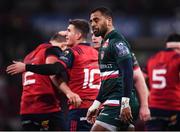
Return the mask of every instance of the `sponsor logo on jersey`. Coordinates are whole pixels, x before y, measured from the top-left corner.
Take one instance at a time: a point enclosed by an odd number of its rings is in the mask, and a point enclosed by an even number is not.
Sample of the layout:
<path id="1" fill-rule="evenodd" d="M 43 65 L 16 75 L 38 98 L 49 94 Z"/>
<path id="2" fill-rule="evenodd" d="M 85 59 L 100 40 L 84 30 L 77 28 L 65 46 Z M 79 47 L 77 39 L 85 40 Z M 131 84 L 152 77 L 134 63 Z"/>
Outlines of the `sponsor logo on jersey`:
<path id="1" fill-rule="evenodd" d="M 100 69 L 103 69 L 106 68 L 104 69 L 109 68 L 113 68 L 112 64 L 100 64 Z"/>

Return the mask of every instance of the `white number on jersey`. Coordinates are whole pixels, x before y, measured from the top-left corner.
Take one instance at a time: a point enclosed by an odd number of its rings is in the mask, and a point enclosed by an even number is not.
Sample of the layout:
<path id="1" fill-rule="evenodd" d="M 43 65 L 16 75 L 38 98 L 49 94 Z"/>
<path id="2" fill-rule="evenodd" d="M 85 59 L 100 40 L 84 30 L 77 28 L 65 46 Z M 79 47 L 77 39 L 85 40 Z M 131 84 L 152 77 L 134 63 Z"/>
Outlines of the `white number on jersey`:
<path id="1" fill-rule="evenodd" d="M 90 70 L 88 69 L 84 69 L 84 79 L 83 88 L 87 88 L 88 87 L 94 89 L 99 89 L 100 88 L 100 84 L 95 84 L 97 85 L 93 84 L 93 83 L 95 75 L 95 74 L 99 74 L 100 77 L 100 70 L 98 69 L 94 69 Z"/>
<path id="2" fill-rule="evenodd" d="M 31 76 L 35 74 L 32 72 L 25 72 L 24 77 L 24 81 L 23 86 L 25 86 L 30 85 L 35 83 L 37 81 L 34 79 L 29 79 L 27 78 Z"/>
<path id="3" fill-rule="evenodd" d="M 162 89 L 166 87 L 166 79 L 164 75 L 166 74 L 167 70 L 165 69 L 154 69 L 152 73 L 152 82 L 153 80 L 152 88 L 157 89 Z M 159 82 L 154 82 L 154 81 L 158 81 Z"/>

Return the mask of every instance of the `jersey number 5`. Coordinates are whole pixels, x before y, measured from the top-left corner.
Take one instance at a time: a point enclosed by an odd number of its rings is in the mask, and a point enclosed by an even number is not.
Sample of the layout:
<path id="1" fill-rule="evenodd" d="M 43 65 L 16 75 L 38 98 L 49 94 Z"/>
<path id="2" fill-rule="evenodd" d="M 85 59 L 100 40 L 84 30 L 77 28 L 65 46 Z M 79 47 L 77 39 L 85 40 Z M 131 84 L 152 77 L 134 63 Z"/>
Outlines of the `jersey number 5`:
<path id="1" fill-rule="evenodd" d="M 152 84 L 152 88 L 158 89 L 162 89 L 166 87 L 166 80 L 165 75 L 167 71 L 166 69 L 154 69 L 152 73 L 152 79 L 153 83 Z"/>
<path id="2" fill-rule="evenodd" d="M 93 83 L 95 79 L 95 74 L 98 74 L 100 77 L 100 73 L 99 69 L 94 69 L 90 70 L 88 69 L 84 69 L 84 79 L 83 88 L 87 88 L 88 87 L 94 89 L 99 89 L 100 85 L 101 84 L 95 84 L 97 85 L 93 84 Z"/>

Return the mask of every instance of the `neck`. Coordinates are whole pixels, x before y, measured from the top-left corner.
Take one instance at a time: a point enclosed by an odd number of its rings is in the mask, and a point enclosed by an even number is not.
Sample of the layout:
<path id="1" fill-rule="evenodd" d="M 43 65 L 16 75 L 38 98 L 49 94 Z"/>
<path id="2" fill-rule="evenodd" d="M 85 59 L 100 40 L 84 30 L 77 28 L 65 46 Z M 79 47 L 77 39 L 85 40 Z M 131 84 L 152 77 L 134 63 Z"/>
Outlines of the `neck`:
<path id="1" fill-rule="evenodd" d="M 81 40 L 77 40 L 75 44 L 74 45 L 74 46 L 79 44 L 80 43 L 86 43 L 88 42 L 84 39 L 79 39 Z"/>
<path id="2" fill-rule="evenodd" d="M 108 34 L 115 29 L 114 28 L 113 26 L 109 28 L 108 29 L 106 33 L 102 38 L 104 39 L 107 35 Z"/>

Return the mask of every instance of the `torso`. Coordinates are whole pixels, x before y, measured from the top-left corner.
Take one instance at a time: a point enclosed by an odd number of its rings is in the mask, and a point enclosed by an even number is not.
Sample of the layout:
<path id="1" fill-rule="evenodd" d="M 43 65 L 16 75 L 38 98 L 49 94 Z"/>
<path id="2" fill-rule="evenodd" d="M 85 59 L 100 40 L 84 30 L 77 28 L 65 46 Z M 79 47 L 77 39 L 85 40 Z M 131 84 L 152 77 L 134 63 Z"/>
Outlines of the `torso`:
<path id="1" fill-rule="evenodd" d="M 56 112 L 60 110 L 58 98 L 57 100 L 56 96 L 55 89 L 51 82 L 50 78 L 47 76 L 42 75 L 33 73 L 31 72 L 24 72 L 22 76 L 23 87 L 23 91 L 21 101 L 21 114 L 34 114 L 43 113 Z M 47 48 L 51 47 L 51 45 L 47 44 L 42 44 L 39 46 L 33 51 L 25 57 L 24 62 L 24 63 L 29 64 L 45 64 L 45 52 Z"/>
<path id="2" fill-rule="evenodd" d="M 155 108 L 159 108 L 167 110 L 180 110 L 180 82 L 179 78 L 180 68 L 180 54 L 177 53 L 172 50 L 170 51 L 162 51 L 151 58 L 148 62 L 147 68 L 148 72 L 150 88 L 150 94 L 149 101 L 150 107 Z"/>

